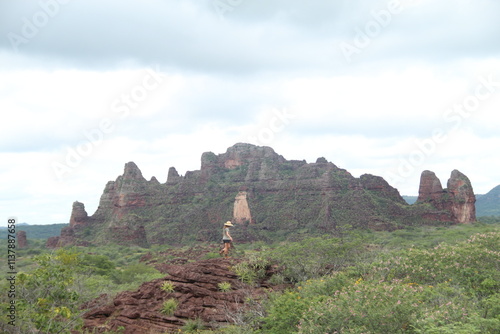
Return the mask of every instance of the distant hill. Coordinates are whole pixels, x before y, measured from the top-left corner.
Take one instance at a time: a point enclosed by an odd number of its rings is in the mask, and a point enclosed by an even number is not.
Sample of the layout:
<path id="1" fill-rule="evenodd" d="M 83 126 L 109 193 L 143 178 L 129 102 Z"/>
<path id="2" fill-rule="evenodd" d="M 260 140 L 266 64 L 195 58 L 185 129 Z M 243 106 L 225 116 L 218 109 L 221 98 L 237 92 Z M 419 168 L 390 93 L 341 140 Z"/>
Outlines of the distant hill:
<path id="1" fill-rule="evenodd" d="M 485 194 L 480 196 L 476 196 L 476 216 L 480 217 L 481 216 L 500 216 L 500 184 Z"/>
<path id="2" fill-rule="evenodd" d="M 402 196 L 405 201 L 409 204 L 413 204 L 417 201 L 418 197 L 419 196 L 412 196 L 404 195 Z"/>
<path id="3" fill-rule="evenodd" d="M 28 225 L 30 224 L 26 223 L 22 222 L 24 223 L 17 223 L 16 225 L 17 227 L 21 226 L 23 227 Z M 4 229 L 2 230 L 4 230 L 8 229 L 7 225 L 2 225 L 4 226 L 0 226 L 0 230 Z"/>
<path id="4" fill-rule="evenodd" d="M 16 231 L 25 231 L 28 239 L 47 239 L 51 237 L 59 235 L 62 228 L 68 226 L 68 224 L 61 224 L 39 225 L 30 225 L 25 223 L 16 224 Z M 7 239 L 7 229 L 3 227 L 0 231 L 0 239 Z"/>

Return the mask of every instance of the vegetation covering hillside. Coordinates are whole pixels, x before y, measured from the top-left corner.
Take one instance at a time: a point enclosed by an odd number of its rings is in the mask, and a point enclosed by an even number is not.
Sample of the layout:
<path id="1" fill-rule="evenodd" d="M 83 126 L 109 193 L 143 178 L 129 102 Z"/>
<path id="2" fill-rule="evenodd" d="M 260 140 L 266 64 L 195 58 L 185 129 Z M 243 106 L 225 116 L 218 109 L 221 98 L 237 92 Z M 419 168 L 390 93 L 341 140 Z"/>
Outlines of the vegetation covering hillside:
<path id="1" fill-rule="evenodd" d="M 478 217 L 485 216 L 500 216 L 500 184 L 485 194 L 477 197 L 476 206 L 476 214 Z"/>
<path id="2" fill-rule="evenodd" d="M 56 236 L 60 234 L 62 228 L 68 226 L 68 224 L 59 224 L 37 225 L 27 225 L 29 224 L 24 225 L 18 224 L 16 229 L 19 231 L 25 231 L 28 239 L 46 239 L 50 237 Z M 7 239 L 7 229 L 0 229 L 0 239 Z"/>
<path id="3" fill-rule="evenodd" d="M 233 269 L 248 288 L 256 283 L 262 273 L 262 267 L 272 263 L 276 269 L 268 281 L 273 286 L 289 286 L 284 290 L 270 291 L 267 299 L 258 302 L 247 300 L 240 310 L 228 310 L 231 321 L 221 328 L 208 329 L 201 319 L 189 319 L 179 330 L 185 333 L 313 333 L 500 333 L 500 225 L 478 223 L 448 227 L 412 227 L 392 232 L 357 230 L 337 236 L 307 237 L 293 242 L 237 244 L 237 251 L 234 255 L 244 261 Z M 142 283 L 164 275 L 139 260 L 145 257 L 165 261 L 182 251 L 192 254 L 187 246 L 181 249 L 154 246 L 150 249 L 111 245 L 87 248 L 64 248 L 54 251 L 45 250 L 41 241 L 34 241 L 28 249 L 17 251 L 16 310 L 16 327 L 9 325 L 5 316 L 0 321 L 0 331 L 7 333 L 68 333 L 72 330 L 82 331 L 82 315 L 93 299 L 106 292 L 110 301 L 113 295 L 123 290 L 134 290 Z M 8 309 L 9 296 L 3 293 L 0 297 L 1 308 Z M 124 327 L 108 330 L 108 334 L 127 333 Z M 0 282 L 1 291 L 8 291 L 9 282 L 4 280 Z M 216 253 L 210 251 L 197 257 L 218 257 Z M 210 244 L 192 244 L 198 248 L 213 249 Z M 0 264 L 4 269 L 7 265 L 7 258 L 1 258 Z M 169 307 L 175 312 L 175 304 L 173 300 Z M 196 258 L 188 258 L 184 261 L 193 262 Z M 8 247 L 3 239 L 3 247 Z M 229 289 L 236 287 L 219 287 Z"/>

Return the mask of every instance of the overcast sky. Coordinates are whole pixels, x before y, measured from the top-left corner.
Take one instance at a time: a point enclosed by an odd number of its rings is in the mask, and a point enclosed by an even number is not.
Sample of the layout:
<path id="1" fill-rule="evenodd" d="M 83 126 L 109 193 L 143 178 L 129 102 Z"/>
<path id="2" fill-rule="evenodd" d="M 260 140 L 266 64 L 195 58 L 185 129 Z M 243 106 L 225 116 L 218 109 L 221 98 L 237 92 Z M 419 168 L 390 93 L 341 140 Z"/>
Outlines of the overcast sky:
<path id="1" fill-rule="evenodd" d="M 321 156 L 358 177 L 365 173 L 382 176 L 403 195 L 417 195 L 421 171 L 433 170 L 445 186 L 452 170 L 458 169 L 470 178 L 476 194 L 484 194 L 500 183 L 500 114 L 500 2 L 496 0 L 342 0 L 152 0 L 140 1 L 54 0 L 20 1 L 0 0 L 0 210 L 3 217 L 17 216 L 20 222 L 35 224 L 68 223 L 73 201 L 83 201 L 89 214 L 94 214 L 106 182 L 122 174 L 125 163 L 134 161 L 148 180 L 153 176 L 165 183 L 169 166 L 175 166 L 180 174 L 199 169 L 202 152 L 223 153 L 235 143 L 244 142 L 271 147 L 285 158 L 313 162 Z"/>

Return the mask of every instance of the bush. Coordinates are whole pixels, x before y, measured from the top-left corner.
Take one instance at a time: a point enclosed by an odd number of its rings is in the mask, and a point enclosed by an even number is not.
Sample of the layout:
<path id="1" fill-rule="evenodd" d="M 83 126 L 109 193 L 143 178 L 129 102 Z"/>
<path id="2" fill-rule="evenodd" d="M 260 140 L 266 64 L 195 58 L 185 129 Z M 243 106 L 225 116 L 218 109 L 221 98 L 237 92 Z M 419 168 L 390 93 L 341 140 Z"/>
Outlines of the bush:
<path id="1" fill-rule="evenodd" d="M 311 238 L 298 242 L 282 245 L 270 252 L 269 257 L 271 257 L 283 265 L 285 269 L 283 274 L 288 281 L 295 282 L 305 281 L 309 279 L 317 278 L 342 269 L 352 265 L 362 260 L 363 246 L 359 237 L 349 241 L 336 238 L 327 238 L 319 237 L 317 238 Z"/>
<path id="2" fill-rule="evenodd" d="M 231 290 L 232 286 L 231 287 L 231 283 L 227 282 L 222 282 L 218 284 L 218 286 L 219 290 L 223 292 L 227 292 Z"/>
<path id="3" fill-rule="evenodd" d="M 161 273 L 154 268 L 142 263 L 136 263 L 129 265 L 122 270 L 117 270 L 112 272 L 110 276 L 115 284 L 127 284 L 132 283 L 138 281 L 143 282 L 147 280 L 151 280 L 157 278 L 164 277 Z"/>
<path id="4" fill-rule="evenodd" d="M 35 269 L 29 272 L 19 272 L 16 278 L 16 300 L 17 310 L 16 329 L 23 333 L 68 333 L 81 327 L 81 323 L 79 306 L 82 300 L 76 289 L 74 276 L 79 266 L 79 254 L 74 250 L 59 249 L 53 253 L 40 255 L 33 258 L 37 265 Z M 6 329 L 1 322 L 0 328 Z"/>
<path id="5" fill-rule="evenodd" d="M 336 291 L 334 295 L 325 299 L 325 301 L 312 303 L 307 312 L 303 316 L 299 323 L 300 333 L 320 334 L 326 331 L 343 333 L 348 329 L 358 328 L 361 332 L 378 333 L 400 333 L 407 330 L 417 315 L 416 309 L 419 302 L 419 295 L 422 291 L 421 287 L 417 287 L 399 284 L 378 283 L 370 284 L 362 282 L 355 283 L 343 290 Z"/>
<path id="6" fill-rule="evenodd" d="M 496 293 L 500 288 L 500 233 L 491 232 L 484 234 L 476 234 L 466 241 L 455 245 L 442 244 L 429 250 L 415 249 L 400 251 L 398 255 L 388 254 L 385 259 L 375 264 L 373 271 L 378 278 L 386 280 L 399 279 L 424 285 L 434 285 L 445 282 L 451 282 L 465 289 L 465 292 L 481 298 Z"/>
<path id="7" fill-rule="evenodd" d="M 268 315 L 264 319 L 264 323 L 263 328 L 265 333 L 284 334 L 288 334 L 297 333 L 298 329 L 297 327 L 303 314 L 308 308 L 311 301 L 303 298 L 299 292 L 291 290 L 289 290 L 277 295 L 271 295 L 270 303 L 267 310 Z"/>
<path id="8" fill-rule="evenodd" d="M 204 328 L 205 327 L 203 321 L 200 319 L 198 318 L 193 320 L 191 319 L 187 320 L 185 324 L 182 328 L 182 332 L 187 333 L 200 333 Z"/>
<path id="9" fill-rule="evenodd" d="M 171 298 L 164 301 L 164 302 L 161 309 L 161 313 L 165 314 L 165 315 L 169 316 L 173 315 L 176 310 L 178 306 L 178 302 L 175 299 Z"/>
<path id="10" fill-rule="evenodd" d="M 240 280 L 245 283 L 251 285 L 255 284 L 257 280 L 264 278 L 266 274 L 266 270 L 270 264 L 269 260 L 263 256 L 260 256 L 255 254 L 251 254 L 246 261 L 241 262 L 236 265 L 232 268 L 234 272 L 238 275 Z"/>
<path id="11" fill-rule="evenodd" d="M 108 275 L 115 269 L 115 264 L 110 260 L 108 256 L 103 255 L 91 254 L 85 254 L 81 256 L 81 266 L 88 270 L 90 274 L 95 274 L 103 276 Z"/>
<path id="12" fill-rule="evenodd" d="M 168 293 L 170 293 L 174 292 L 175 286 L 171 281 L 166 281 L 162 284 L 161 289 L 164 291 Z"/>

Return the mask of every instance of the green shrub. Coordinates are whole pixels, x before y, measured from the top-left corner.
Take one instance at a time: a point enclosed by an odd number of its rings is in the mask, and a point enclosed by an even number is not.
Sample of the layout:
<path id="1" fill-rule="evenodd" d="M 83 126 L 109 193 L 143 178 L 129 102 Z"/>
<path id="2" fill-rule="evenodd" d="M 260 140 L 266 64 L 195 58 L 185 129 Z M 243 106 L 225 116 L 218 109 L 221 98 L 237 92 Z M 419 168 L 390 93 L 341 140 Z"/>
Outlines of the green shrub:
<path id="1" fill-rule="evenodd" d="M 219 290 L 223 292 L 227 292 L 231 290 L 232 287 L 230 282 L 222 282 L 218 284 L 218 286 Z"/>
<path id="2" fill-rule="evenodd" d="M 266 333 L 287 334 L 297 333 L 299 322 L 304 312 L 309 307 L 310 302 L 302 297 L 299 292 L 289 290 L 277 295 L 271 295 L 270 306 L 267 310 L 268 315 L 264 319 L 264 323 L 263 327 Z"/>
<path id="3" fill-rule="evenodd" d="M 75 274 L 79 267 L 79 253 L 74 250 L 59 249 L 53 253 L 39 255 L 32 258 L 37 264 L 36 268 L 28 272 L 18 272 L 16 279 L 16 302 L 17 310 L 16 329 L 23 333 L 70 333 L 73 329 L 77 330 L 81 325 L 81 316 L 79 308 L 81 298 L 75 285 Z"/>
<path id="4" fill-rule="evenodd" d="M 203 322 L 201 319 L 197 318 L 198 319 L 188 319 L 183 327 L 181 328 L 182 332 L 187 333 L 200 333 L 204 328 L 205 327 Z"/>
<path id="5" fill-rule="evenodd" d="M 245 263 L 243 262 L 236 265 L 232 268 L 241 281 L 247 284 L 251 284 L 251 285 L 255 284 L 257 277 L 257 273 L 249 266 Z"/>
<path id="6" fill-rule="evenodd" d="M 350 241 L 337 238 L 319 238 L 310 238 L 299 242 L 295 242 L 282 245 L 269 252 L 269 256 L 284 266 L 284 270 L 283 274 L 288 281 L 295 282 L 299 282 L 314 278 L 317 278 L 352 265 L 362 260 L 363 246 L 360 238 L 355 238 Z"/>
<path id="7" fill-rule="evenodd" d="M 372 333 L 400 333 L 407 329 L 416 315 L 416 307 L 418 301 L 419 288 L 410 286 L 393 284 L 379 284 L 355 283 L 343 290 L 336 291 L 334 295 L 326 298 L 323 302 L 312 303 L 306 313 L 305 311 L 299 325 L 300 333 L 320 334 L 326 331 L 343 333 L 348 329 L 357 328 L 361 331 Z"/>
<path id="8" fill-rule="evenodd" d="M 95 273 L 95 274 L 104 276 L 105 275 L 109 275 L 115 268 L 115 264 L 110 260 L 108 256 L 95 254 L 85 254 L 81 256 L 81 265 L 82 269 L 88 270 L 91 274 Z"/>
<path id="9" fill-rule="evenodd" d="M 250 254 L 246 260 L 237 264 L 238 265 L 233 266 L 233 270 L 242 282 L 252 285 L 256 283 L 257 280 L 264 278 L 266 274 L 266 270 L 270 264 L 270 261 L 266 257 L 255 254 Z"/>
<path id="10" fill-rule="evenodd" d="M 168 293 L 170 293 L 174 292 L 175 286 L 171 281 L 166 281 L 162 284 L 161 289 L 164 291 Z"/>
<path id="11" fill-rule="evenodd" d="M 286 279 L 284 275 L 280 273 L 279 273 L 272 275 L 270 279 L 269 278 L 269 283 L 273 285 L 277 285 L 284 284 L 286 281 Z"/>
<path id="12" fill-rule="evenodd" d="M 482 298 L 498 292 L 500 288 L 500 232 L 491 232 L 489 233 L 473 235 L 469 240 L 453 245 L 441 244 L 431 249 L 412 249 L 401 251 L 397 254 L 389 254 L 382 260 L 375 264 L 372 271 L 373 275 L 385 280 L 399 279 L 424 285 L 434 285 L 445 282 L 450 282 L 463 288 L 466 292 Z"/>
<path id="13" fill-rule="evenodd" d="M 133 263 L 120 270 L 113 271 L 110 275 L 113 280 L 115 284 L 124 284 L 133 283 L 138 281 L 142 283 L 147 280 L 163 277 L 163 276 L 159 271 L 154 268 L 143 263 Z"/>
<path id="14" fill-rule="evenodd" d="M 178 302 L 175 299 L 171 298 L 164 301 L 164 302 L 161 309 L 161 313 L 165 314 L 165 315 L 169 316 L 173 315 L 176 310 L 178 306 Z"/>

